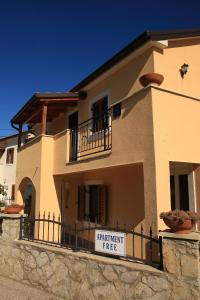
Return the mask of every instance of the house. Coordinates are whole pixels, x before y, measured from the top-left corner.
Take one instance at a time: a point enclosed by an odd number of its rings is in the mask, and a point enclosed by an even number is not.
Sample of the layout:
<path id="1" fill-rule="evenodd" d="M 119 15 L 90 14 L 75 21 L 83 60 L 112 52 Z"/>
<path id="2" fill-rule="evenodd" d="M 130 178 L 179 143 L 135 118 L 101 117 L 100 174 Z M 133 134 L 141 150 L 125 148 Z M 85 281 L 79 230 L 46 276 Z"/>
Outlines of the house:
<path id="1" fill-rule="evenodd" d="M 21 204 L 24 200 L 32 216 L 45 212 L 53 212 L 61 215 L 61 219 L 69 224 L 76 220 L 102 224 L 133 224 L 137 227 L 143 224 L 146 231 L 151 226 L 156 231 L 163 228 L 163 223 L 159 218 L 160 212 L 175 208 L 200 210 L 200 141 L 199 137 L 200 125 L 200 98 L 199 89 L 200 67 L 200 30 L 193 30 L 162 32 L 145 32 L 126 47 L 75 86 L 69 92 L 57 93 L 35 93 L 12 119 L 11 123 L 19 132 L 16 188 L 17 192 L 17 201 Z M 150 73 L 163 74 L 164 80 L 160 86 L 152 83 L 144 87 L 140 82 L 141 76 Z M 25 124 L 29 124 L 34 132 L 34 136 L 21 147 L 21 133 Z"/>
<path id="2" fill-rule="evenodd" d="M 17 155 L 18 135 L 16 134 L 14 135 L 8 136 L 0 139 L 0 184 L 4 186 L 4 189 L 6 193 L 6 195 L 0 195 L 0 199 L 10 199 L 15 200 L 15 191 L 16 171 Z"/>

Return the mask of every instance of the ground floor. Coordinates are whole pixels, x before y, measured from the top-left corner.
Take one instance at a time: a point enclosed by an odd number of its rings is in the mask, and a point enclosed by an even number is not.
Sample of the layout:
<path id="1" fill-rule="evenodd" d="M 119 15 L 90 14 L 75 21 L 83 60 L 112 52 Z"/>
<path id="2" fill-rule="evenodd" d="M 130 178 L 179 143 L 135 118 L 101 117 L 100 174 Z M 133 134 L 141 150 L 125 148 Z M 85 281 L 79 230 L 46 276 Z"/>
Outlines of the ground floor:
<path id="1" fill-rule="evenodd" d="M 76 173 L 57 175 L 50 175 L 46 176 L 46 181 L 51 180 L 51 185 L 45 185 L 45 179 L 42 186 L 27 176 L 22 179 L 18 184 L 18 202 L 24 201 L 25 207 L 25 212 L 33 216 L 38 214 L 49 213 L 59 215 L 62 221 L 71 224 L 77 221 L 95 223 L 102 225 L 134 226 L 134 228 L 141 228 L 141 224 L 148 231 L 151 226 L 156 233 L 158 229 L 163 229 L 163 223 L 159 219 L 159 212 L 174 209 L 181 209 L 186 210 L 199 211 L 200 207 L 200 171 L 198 164 L 192 163 L 170 162 L 166 173 L 151 174 L 145 163 L 140 163 L 100 169 Z"/>

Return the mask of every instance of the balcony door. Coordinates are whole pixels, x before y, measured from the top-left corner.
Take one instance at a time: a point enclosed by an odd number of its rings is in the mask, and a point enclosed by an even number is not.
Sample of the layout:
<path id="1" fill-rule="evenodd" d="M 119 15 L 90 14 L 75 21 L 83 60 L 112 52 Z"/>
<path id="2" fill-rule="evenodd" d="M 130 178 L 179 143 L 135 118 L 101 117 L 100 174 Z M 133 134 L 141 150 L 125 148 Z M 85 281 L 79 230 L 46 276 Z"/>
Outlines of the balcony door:
<path id="1" fill-rule="evenodd" d="M 71 131 L 70 150 L 70 161 L 75 161 L 77 160 L 78 142 L 78 111 L 75 112 L 69 115 L 68 120 L 68 127 Z"/>

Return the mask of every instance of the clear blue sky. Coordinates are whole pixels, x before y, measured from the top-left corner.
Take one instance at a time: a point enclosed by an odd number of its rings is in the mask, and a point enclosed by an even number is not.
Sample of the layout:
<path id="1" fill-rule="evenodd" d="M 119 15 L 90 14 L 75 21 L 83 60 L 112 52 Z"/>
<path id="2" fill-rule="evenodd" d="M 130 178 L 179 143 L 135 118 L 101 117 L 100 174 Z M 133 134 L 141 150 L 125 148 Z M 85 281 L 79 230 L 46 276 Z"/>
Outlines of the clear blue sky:
<path id="1" fill-rule="evenodd" d="M 0 93 L 1 97 L 0 128 L 10 128 L 10 119 L 31 96 L 35 91 L 67 91 L 77 83 L 146 29 L 154 30 L 171 29 L 200 28 L 200 0 L 194 0 L 187 1 L 181 0 L 155 1 L 112 0 L 11 0 L 0 0 Z M 14 132 L 0 130 L 0 135 L 10 134 Z"/>

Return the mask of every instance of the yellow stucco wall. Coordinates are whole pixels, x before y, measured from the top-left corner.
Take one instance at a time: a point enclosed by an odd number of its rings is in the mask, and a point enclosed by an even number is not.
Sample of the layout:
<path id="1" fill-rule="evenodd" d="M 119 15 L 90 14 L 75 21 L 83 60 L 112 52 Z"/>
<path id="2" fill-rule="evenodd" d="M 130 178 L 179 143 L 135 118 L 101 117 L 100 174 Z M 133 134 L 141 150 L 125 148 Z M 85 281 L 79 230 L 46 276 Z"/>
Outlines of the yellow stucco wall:
<path id="1" fill-rule="evenodd" d="M 103 184 L 108 186 L 108 223 L 116 225 L 117 220 L 122 227 L 125 223 L 132 226 L 139 226 L 144 220 L 144 201 L 143 164 L 136 164 L 134 165 L 130 165 L 119 167 L 97 170 L 84 173 L 59 177 L 60 179 L 57 183 L 58 187 L 62 183 L 64 186 L 67 182 L 69 191 L 68 207 L 64 209 L 63 213 L 65 222 L 74 223 L 77 218 L 78 185 L 99 184 Z M 63 199 L 65 195 L 63 191 Z"/>
<path id="2" fill-rule="evenodd" d="M 40 137 L 35 140 L 25 145 L 19 151 L 18 149 L 17 162 L 16 187 L 17 195 L 17 202 L 21 204 L 23 203 L 23 199 L 21 198 L 25 195 L 22 195 L 19 189 L 19 187 L 24 178 L 27 177 L 31 180 L 36 191 L 36 210 L 38 210 L 39 209 L 40 197 L 41 169 L 41 139 Z M 22 193 L 24 192 L 23 190 Z"/>
<path id="3" fill-rule="evenodd" d="M 200 51 L 200 39 L 194 38 L 190 40 L 174 41 L 169 41 L 169 46 L 161 52 L 162 51 L 154 51 L 154 68 L 155 72 L 159 73 L 164 75 L 164 81 L 162 85 L 163 88 L 167 88 L 176 91 L 194 96 L 199 97 L 200 93 L 199 92 L 200 64 L 200 59 L 199 55 Z M 179 70 L 184 63 L 189 64 L 188 72 L 182 80 Z"/>
<path id="4" fill-rule="evenodd" d="M 17 170 L 17 180 L 16 184 L 17 196 L 17 202 L 22 204 L 23 198 L 22 200 L 23 195 L 21 193 L 20 189 L 20 185 L 24 178 L 28 177 L 31 181 L 36 191 L 36 201 L 35 214 L 38 215 L 39 211 L 43 214 L 44 210 L 47 214 L 49 212 L 53 212 L 58 215 L 60 213 L 59 204 L 57 200 L 57 196 L 55 187 L 54 183 L 53 172 L 53 164 L 54 146 L 54 142 L 53 137 L 45 136 L 41 136 L 33 141 L 25 145 L 18 151 Z"/>
<path id="5" fill-rule="evenodd" d="M 169 162 L 200 163 L 200 141 L 198 138 L 200 127 L 199 119 L 200 113 L 200 102 L 182 96 L 178 96 L 175 94 L 164 92 L 153 88 L 152 93 L 153 122 L 154 126 L 154 141 L 155 153 L 156 175 L 157 181 L 156 183 L 158 212 L 165 211 L 170 209 L 170 190 L 169 179 L 170 173 L 169 166 Z M 162 222 L 158 223 L 162 226 Z"/>
<path id="6" fill-rule="evenodd" d="M 113 120 L 112 123 L 112 150 L 98 159 L 91 159 L 90 156 L 80 163 L 66 164 L 67 142 L 67 132 L 56 136 L 55 141 L 54 170 L 54 174 L 66 174 L 107 167 L 132 163 L 141 162 L 150 158 L 153 154 L 153 134 L 152 123 L 151 100 L 151 94 L 148 89 L 140 92 L 128 100 L 122 103 L 122 113 L 121 117 Z"/>

